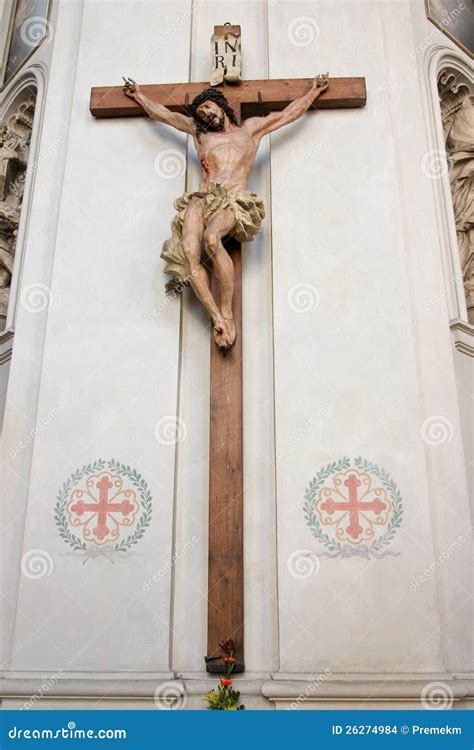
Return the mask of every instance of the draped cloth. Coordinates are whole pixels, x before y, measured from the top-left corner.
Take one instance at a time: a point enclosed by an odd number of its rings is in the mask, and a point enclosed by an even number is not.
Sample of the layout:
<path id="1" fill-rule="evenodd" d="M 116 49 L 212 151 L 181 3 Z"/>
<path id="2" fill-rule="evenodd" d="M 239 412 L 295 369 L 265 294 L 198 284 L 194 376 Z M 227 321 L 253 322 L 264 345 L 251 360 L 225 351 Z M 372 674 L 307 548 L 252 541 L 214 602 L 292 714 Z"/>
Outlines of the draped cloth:
<path id="1" fill-rule="evenodd" d="M 165 272 L 173 277 L 166 287 L 167 291 L 174 290 L 180 291 L 183 285 L 187 285 L 187 275 L 185 265 L 185 257 L 182 242 L 182 231 L 185 211 L 192 198 L 201 198 L 201 209 L 205 227 L 214 215 L 220 211 L 228 208 L 233 211 L 235 218 L 235 224 L 229 234 L 240 242 L 250 242 L 259 231 L 265 215 L 263 200 L 255 193 L 250 191 L 240 191 L 229 193 L 221 183 L 210 182 L 205 192 L 185 193 L 174 202 L 174 206 L 177 212 L 171 223 L 172 237 L 164 242 L 160 257 L 166 261 Z"/>

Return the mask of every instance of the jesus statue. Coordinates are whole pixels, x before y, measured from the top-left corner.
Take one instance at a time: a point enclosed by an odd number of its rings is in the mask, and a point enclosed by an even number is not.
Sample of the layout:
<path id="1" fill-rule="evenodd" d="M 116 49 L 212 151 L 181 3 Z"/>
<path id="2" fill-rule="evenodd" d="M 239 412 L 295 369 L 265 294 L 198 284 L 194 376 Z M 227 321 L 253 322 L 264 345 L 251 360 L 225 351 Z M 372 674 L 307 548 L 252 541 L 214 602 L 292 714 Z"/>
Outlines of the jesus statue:
<path id="1" fill-rule="evenodd" d="M 263 117 L 248 118 L 240 126 L 233 110 L 222 92 L 214 88 L 206 89 L 195 98 L 190 107 L 190 116 L 176 113 L 146 97 L 132 78 L 125 79 L 124 93 L 136 101 L 150 117 L 191 135 L 202 166 L 202 178 L 198 192 L 186 193 L 175 201 L 176 215 L 172 222 L 172 237 L 164 243 L 161 256 L 166 262 L 165 272 L 173 276 L 168 288 L 180 288 L 184 284 L 190 283 L 197 297 L 208 312 L 212 320 L 214 341 L 220 349 L 228 349 L 235 343 L 236 331 L 232 309 L 234 282 L 233 262 L 222 243 L 223 237 L 230 235 L 240 242 L 250 241 L 259 231 L 265 214 L 263 202 L 256 194 L 247 189 L 248 177 L 255 160 L 259 144 L 264 136 L 300 118 L 329 85 L 328 74 L 317 76 L 306 94 L 290 103 L 286 108 Z M 212 269 L 218 283 L 220 295 L 219 306 L 211 291 L 207 269 L 201 264 L 201 242 L 212 262 Z"/>

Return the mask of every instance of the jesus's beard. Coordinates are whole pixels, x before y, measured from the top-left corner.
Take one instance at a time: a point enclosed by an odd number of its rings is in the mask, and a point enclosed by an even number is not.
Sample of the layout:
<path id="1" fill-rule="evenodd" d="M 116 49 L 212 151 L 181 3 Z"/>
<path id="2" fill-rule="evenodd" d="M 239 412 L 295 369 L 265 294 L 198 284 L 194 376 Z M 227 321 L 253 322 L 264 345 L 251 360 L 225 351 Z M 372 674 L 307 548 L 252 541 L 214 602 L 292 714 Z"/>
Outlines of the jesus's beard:
<path id="1" fill-rule="evenodd" d="M 198 124 L 204 132 L 222 132 L 224 129 L 224 117 L 220 118 L 213 118 L 212 122 L 207 122 L 201 119 Z"/>
<path id="2" fill-rule="evenodd" d="M 211 123 L 208 126 L 208 130 L 215 132 L 223 131 L 224 129 L 224 120 L 222 117 L 222 119 L 215 121 L 215 120 Z"/>

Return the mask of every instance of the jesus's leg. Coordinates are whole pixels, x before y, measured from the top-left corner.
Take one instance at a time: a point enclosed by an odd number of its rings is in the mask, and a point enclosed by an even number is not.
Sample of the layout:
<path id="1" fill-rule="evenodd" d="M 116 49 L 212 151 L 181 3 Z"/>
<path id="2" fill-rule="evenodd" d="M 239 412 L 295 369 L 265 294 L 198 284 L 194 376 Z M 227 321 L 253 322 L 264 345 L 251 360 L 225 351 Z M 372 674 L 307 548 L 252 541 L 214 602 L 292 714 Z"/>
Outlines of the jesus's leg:
<path id="1" fill-rule="evenodd" d="M 225 323 L 224 334 L 224 344 L 227 348 L 233 345 L 236 337 L 236 332 L 232 309 L 232 303 L 234 287 L 234 269 L 232 260 L 222 244 L 222 239 L 225 235 L 229 234 L 235 225 L 235 216 L 231 209 L 226 208 L 215 214 L 209 222 L 204 232 L 204 238 L 207 251 L 212 260 L 214 272 L 220 287 L 220 310 Z"/>
<path id="2" fill-rule="evenodd" d="M 182 230 L 182 244 L 186 262 L 186 273 L 196 296 L 210 314 L 214 330 L 214 338 L 219 345 L 225 346 L 224 341 L 220 344 L 216 337 L 222 337 L 224 333 L 224 321 L 210 289 L 209 278 L 206 270 L 200 263 L 201 249 L 201 243 L 204 232 L 204 224 L 199 199 L 194 198 L 189 203 L 185 211 Z"/>

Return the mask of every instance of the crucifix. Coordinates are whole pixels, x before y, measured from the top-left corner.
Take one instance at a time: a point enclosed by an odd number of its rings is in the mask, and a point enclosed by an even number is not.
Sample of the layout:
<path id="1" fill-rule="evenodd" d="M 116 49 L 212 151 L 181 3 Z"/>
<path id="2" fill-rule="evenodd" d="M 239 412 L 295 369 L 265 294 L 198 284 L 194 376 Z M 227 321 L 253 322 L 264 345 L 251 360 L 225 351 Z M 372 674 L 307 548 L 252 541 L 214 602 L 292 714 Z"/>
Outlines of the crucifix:
<path id="1" fill-rule="evenodd" d="M 179 290 L 189 284 L 210 315 L 215 345 L 211 345 L 208 591 L 208 648 L 206 662 L 207 671 L 221 673 L 228 670 L 220 643 L 232 639 L 236 673 L 244 670 L 243 505 L 242 344 L 241 242 L 250 240 L 259 231 L 264 215 L 263 201 L 247 188 L 247 179 L 253 165 L 260 141 L 266 135 L 298 119 L 309 109 L 363 107 L 366 101 L 365 78 L 330 78 L 326 75 L 313 78 L 245 81 L 223 82 L 211 89 L 204 83 L 162 84 L 139 86 L 131 79 L 125 79 L 125 86 L 92 88 L 89 111 L 97 118 L 141 116 L 146 114 L 191 136 L 201 161 L 202 179 L 198 192 L 184 194 L 175 203 L 177 212 L 172 224 L 172 237 L 163 246 L 162 256 L 166 262 L 165 271 L 173 277 L 166 288 Z M 221 37 L 227 33 L 240 34 L 240 26 L 214 26 L 214 35 Z M 200 255 L 204 246 L 207 261 Z"/>

